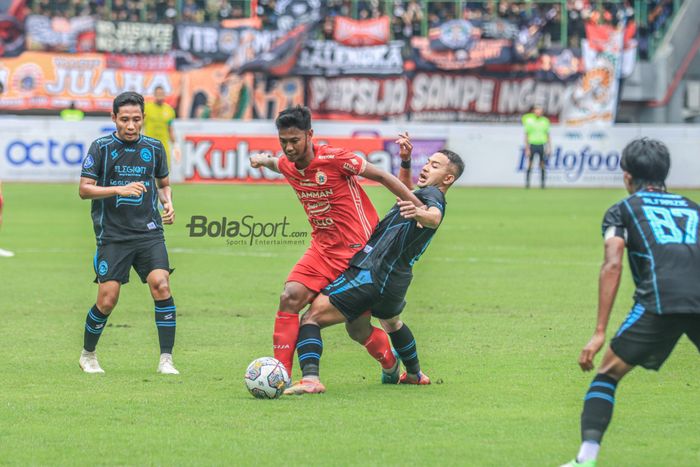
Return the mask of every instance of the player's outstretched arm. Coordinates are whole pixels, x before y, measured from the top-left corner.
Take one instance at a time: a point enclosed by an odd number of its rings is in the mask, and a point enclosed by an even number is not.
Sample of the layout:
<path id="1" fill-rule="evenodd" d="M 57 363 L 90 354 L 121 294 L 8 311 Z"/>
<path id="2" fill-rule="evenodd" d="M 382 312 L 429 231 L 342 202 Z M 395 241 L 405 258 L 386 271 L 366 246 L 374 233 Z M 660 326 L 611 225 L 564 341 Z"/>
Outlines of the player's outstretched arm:
<path id="1" fill-rule="evenodd" d="M 268 154 L 258 154 L 250 157 L 249 161 L 252 168 L 258 168 L 265 167 L 275 172 L 280 173 L 278 166 L 278 158 L 272 155 Z"/>
<path id="2" fill-rule="evenodd" d="M 124 186 L 114 186 L 104 187 L 96 185 L 96 180 L 86 177 L 81 177 L 79 187 L 79 195 L 81 199 L 99 199 L 108 198 L 114 196 L 137 197 L 148 190 L 142 182 L 134 182 Z"/>
<path id="3" fill-rule="evenodd" d="M 412 191 L 395 176 L 385 171 L 380 169 L 369 163 L 367 163 L 363 172 L 359 174 L 366 178 L 380 183 L 395 195 L 402 200 L 411 202 L 416 206 L 421 207 L 425 205 L 415 196 Z"/>
<path id="4" fill-rule="evenodd" d="M 159 200 L 163 206 L 161 217 L 164 224 L 173 224 L 175 215 L 175 212 L 172 200 L 172 192 L 168 176 L 163 178 L 157 179 L 158 191 Z"/>
<path id="5" fill-rule="evenodd" d="M 612 237 L 605 240 L 605 256 L 599 277 L 599 296 L 597 322 L 595 332 L 581 352 L 579 359 L 579 365 L 583 371 L 591 371 L 594 367 L 593 360 L 595 356 L 601 349 L 605 341 L 605 336 L 610 316 L 621 278 L 625 241 L 620 237 Z"/>

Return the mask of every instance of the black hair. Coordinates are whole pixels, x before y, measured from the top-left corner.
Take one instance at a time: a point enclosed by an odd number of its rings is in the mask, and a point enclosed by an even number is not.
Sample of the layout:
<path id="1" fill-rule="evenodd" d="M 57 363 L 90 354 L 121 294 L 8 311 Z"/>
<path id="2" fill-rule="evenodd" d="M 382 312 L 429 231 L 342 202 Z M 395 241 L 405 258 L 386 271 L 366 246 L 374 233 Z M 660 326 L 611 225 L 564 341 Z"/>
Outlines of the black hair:
<path id="1" fill-rule="evenodd" d="M 461 157 L 456 153 L 450 150 L 446 149 L 442 149 L 438 151 L 441 155 L 442 154 L 448 158 L 449 163 L 452 168 L 453 175 L 455 176 L 455 180 L 459 179 L 463 173 L 465 168 L 465 165 Z"/>
<path id="2" fill-rule="evenodd" d="M 144 109 L 144 99 L 142 95 L 135 92 L 123 92 L 116 97 L 113 102 L 113 106 L 112 111 L 116 115 L 121 107 L 127 105 L 138 105 L 143 113 Z"/>
<path id="3" fill-rule="evenodd" d="M 653 186 L 665 190 L 665 181 L 668 175 L 670 167 L 670 155 L 667 147 L 662 141 L 644 137 L 630 141 L 623 150 L 620 165 L 623 170 L 632 176 L 634 186 L 639 190 L 647 186 Z"/>
<path id="4" fill-rule="evenodd" d="M 163 86 L 161 85 L 159 85 L 154 88 L 154 92 L 158 90 L 159 90 L 159 89 L 164 91 L 165 90 Z"/>
<path id="5" fill-rule="evenodd" d="M 307 131 L 311 129 L 311 113 L 308 107 L 297 105 L 298 106 L 288 108 L 279 113 L 279 114 L 275 121 L 275 124 L 278 130 L 292 128 L 297 128 L 304 131 Z"/>

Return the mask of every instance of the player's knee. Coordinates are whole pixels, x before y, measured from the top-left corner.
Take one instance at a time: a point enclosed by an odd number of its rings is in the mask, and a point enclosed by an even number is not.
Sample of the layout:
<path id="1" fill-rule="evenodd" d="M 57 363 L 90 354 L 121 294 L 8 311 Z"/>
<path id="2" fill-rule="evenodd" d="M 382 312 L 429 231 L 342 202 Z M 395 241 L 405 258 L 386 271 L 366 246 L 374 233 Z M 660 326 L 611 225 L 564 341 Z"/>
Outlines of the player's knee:
<path id="1" fill-rule="evenodd" d="M 154 297 L 161 299 L 165 299 L 170 297 L 171 295 L 168 278 L 163 278 L 159 279 L 151 284 L 151 290 Z"/>
<path id="2" fill-rule="evenodd" d="M 109 315 L 113 310 L 116 306 L 118 301 L 118 295 L 114 294 L 105 294 L 98 298 L 97 303 L 97 307 L 103 315 Z"/>
<path id="3" fill-rule="evenodd" d="M 286 312 L 291 313 L 298 313 L 303 308 L 306 303 L 304 298 L 302 294 L 292 289 L 285 288 L 285 289 L 280 296 L 280 309 Z"/>
<path id="4" fill-rule="evenodd" d="M 380 320 L 380 323 L 385 332 L 390 333 L 398 331 L 403 326 L 403 322 L 400 319 L 396 318 L 394 319 L 384 320 Z"/>
<path id="5" fill-rule="evenodd" d="M 357 327 L 349 324 L 345 326 L 349 337 L 355 341 L 362 345 L 367 341 L 368 334 L 365 329 L 360 329 Z"/>

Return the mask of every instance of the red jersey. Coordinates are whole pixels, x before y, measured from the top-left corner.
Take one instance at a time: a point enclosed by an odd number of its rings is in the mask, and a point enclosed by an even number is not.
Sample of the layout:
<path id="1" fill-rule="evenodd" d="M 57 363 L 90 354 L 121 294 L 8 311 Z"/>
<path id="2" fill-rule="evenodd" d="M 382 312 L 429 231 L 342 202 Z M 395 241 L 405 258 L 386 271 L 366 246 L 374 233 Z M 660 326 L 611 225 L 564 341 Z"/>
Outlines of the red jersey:
<path id="1" fill-rule="evenodd" d="M 283 155 L 278 159 L 278 168 L 294 189 L 305 210 L 312 228 L 311 248 L 321 250 L 325 255 L 337 258 L 348 259 L 363 247 L 371 235 L 379 220 L 376 210 L 357 180 L 357 176 L 363 172 L 367 163 L 366 159 L 345 149 L 326 146 L 314 146 L 314 157 L 309 166 L 300 170 Z"/>

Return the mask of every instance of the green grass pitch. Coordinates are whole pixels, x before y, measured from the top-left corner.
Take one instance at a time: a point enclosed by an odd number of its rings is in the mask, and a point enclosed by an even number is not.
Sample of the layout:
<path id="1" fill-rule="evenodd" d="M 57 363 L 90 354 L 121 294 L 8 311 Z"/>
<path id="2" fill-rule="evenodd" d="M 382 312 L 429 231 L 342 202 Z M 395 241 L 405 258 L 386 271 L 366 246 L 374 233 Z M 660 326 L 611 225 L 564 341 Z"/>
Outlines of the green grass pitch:
<path id="1" fill-rule="evenodd" d="M 597 279 L 602 253 L 600 222 L 606 208 L 625 194 L 622 190 L 586 190 L 454 189 L 448 193 L 447 216 L 434 241 L 417 265 L 404 316 L 417 337 L 422 366 L 436 384 L 426 387 L 381 386 L 378 365 L 338 327 L 324 332 L 325 347 L 321 370 L 327 394 L 266 401 L 254 400 L 244 388 L 243 373 L 250 360 L 270 354 L 273 319 L 285 277 L 305 246 L 227 246 L 224 239 L 190 238 L 185 227 L 191 215 L 238 218 L 250 213 L 260 222 L 280 222 L 286 214 L 293 230 L 309 230 L 302 209 L 288 186 L 174 186 L 177 222 L 165 230 L 173 267 L 172 288 L 179 314 L 175 358 L 180 377 L 156 376 L 158 351 L 152 299 L 133 271 L 97 350 L 106 375 L 85 375 L 78 368 L 85 314 L 96 298 L 92 262 L 94 243 L 88 201 L 81 201 L 73 184 L 4 184 L 6 204 L 0 247 L 16 251 L 16 257 L 0 260 L 0 465 L 373 465 L 554 466 L 572 459 L 578 447 L 581 400 L 593 375 L 581 373 L 575 361 L 594 328 L 597 298 Z M 700 372 L 697 351 L 685 337 L 659 374 L 636 369 L 619 387 L 613 423 L 603 443 L 599 466 L 700 466 L 698 435 Z M 608 335 L 612 335 L 631 307 L 632 284 L 626 269 Z M 376 186 L 367 189 L 382 215 L 394 198 Z"/>

